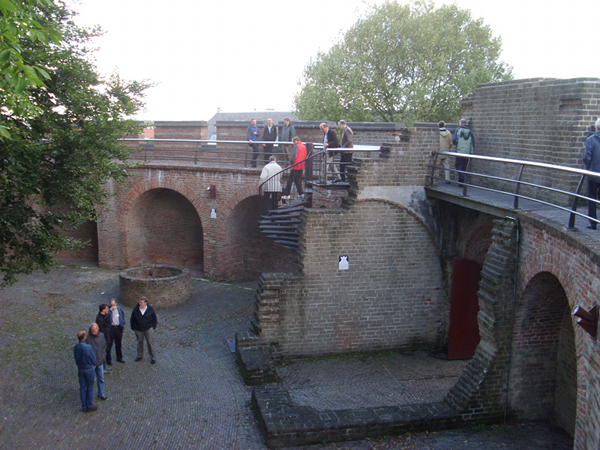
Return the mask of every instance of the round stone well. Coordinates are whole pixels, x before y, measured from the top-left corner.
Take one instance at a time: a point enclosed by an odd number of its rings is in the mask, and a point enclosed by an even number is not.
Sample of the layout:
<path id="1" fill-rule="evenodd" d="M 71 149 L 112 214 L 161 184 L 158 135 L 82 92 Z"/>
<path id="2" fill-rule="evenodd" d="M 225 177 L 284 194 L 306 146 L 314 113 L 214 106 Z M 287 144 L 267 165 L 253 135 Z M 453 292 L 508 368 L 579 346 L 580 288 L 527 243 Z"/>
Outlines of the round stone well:
<path id="1" fill-rule="evenodd" d="M 188 269 L 166 265 L 150 265 L 134 267 L 124 270 L 120 273 L 120 302 L 129 307 L 134 307 L 139 301 L 140 297 L 145 296 L 154 308 L 167 308 L 185 303 L 191 298 L 191 277 Z"/>

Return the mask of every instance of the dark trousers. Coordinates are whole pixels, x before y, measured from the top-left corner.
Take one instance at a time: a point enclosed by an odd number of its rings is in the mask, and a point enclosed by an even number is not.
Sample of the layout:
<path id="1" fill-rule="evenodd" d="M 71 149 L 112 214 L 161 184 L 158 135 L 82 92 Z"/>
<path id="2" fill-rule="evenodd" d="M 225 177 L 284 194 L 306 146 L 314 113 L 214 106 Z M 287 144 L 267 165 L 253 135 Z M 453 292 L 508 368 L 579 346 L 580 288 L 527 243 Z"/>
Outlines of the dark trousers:
<path id="1" fill-rule="evenodd" d="M 341 159 L 340 170 L 340 174 L 342 181 L 346 181 L 346 166 L 350 163 L 352 162 L 352 153 L 346 152 L 340 152 Z"/>
<path id="2" fill-rule="evenodd" d="M 455 165 L 455 169 L 461 171 L 465 172 L 467 169 L 469 158 L 457 157 L 456 156 Z M 458 178 L 460 183 L 463 183 L 465 180 L 465 174 L 463 173 L 458 173 Z"/>
<path id="3" fill-rule="evenodd" d="M 263 153 L 264 151 L 264 161 L 266 165 L 269 161 L 269 159 L 273 152 L 273 145 L 275 144 L 264 144 Z"/>
<path id="4" fill-rule="evenodd" d="M 256 167 L 256 161 L 258 157 L 259 153 L 259 144 L 257 143 L 255 144 L 249 144 L 249 145 L 252 149 L 253 154 L 252 155 L 251 167 Z"/>
<path id="5" fill-rule="evenodd" d="M 596 179 L 588 178 L 588 197 L 597 200 L 598 198 L 598 194 L 600 187 L 600 180 L 596 181 Z M 595 219 L 598 217 L 596 211 L 597 209 L 597 205 L 595 201 L 588 200 L 588 216 Z M 589 223 L 592 228 L 597 228 L 597 222 L 590 220 Z"/>
<path id="6" fill-rule="evenodd" d="M 295 184 L 297 192 L 301 195 L 303 192 L 301 183 L 302 175 L 303 170 L 290 170 L 290 175 L 287 181 L 287 183 L 282 194 L 287 196 L 290 195 L 291 188 L 293 183 Z"/>
<path id="7" fill-rule="evenodd" d="M 273 210 L 277 209 L 278 205 L 279 197 L 280 192 L 264 192 L 264 196 L 266 204 L 266 206 L 268 210 Z"/>
<path id="8" fill-rule="evenodd" d="M 107 342 L 106 355 L 106 363 L 112 363 L 112 359 L 111 354 L 113 341 L 115 345 L 117 360 L 123 360 L 122 349 L 122 336 L 123 332 L 120 326 L 111 326 L 110 331 L 109 338 Z"/>

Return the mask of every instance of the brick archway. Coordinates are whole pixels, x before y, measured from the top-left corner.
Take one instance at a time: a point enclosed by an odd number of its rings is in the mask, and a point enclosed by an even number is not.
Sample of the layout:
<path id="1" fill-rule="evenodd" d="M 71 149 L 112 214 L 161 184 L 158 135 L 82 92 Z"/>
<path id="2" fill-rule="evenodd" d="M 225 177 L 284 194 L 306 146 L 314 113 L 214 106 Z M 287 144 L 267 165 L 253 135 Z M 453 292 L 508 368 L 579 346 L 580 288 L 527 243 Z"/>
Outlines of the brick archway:
<path id="1" fill-rule="evenodd" d="M 559 280 L 549 272 L 540 272 L 531 278 L 515 306 L 515 314 L 509 382 L 509 401 L 511 415 L 521 418 L 547 419 L 552 416 L 572 437 L 574 433 L 577 398 L 577 366 L 575 350 L 575 337 L 567 297 Z"/>
<path id="2" fill-rule="evenodd" d="M 203 271 L 203 238 L 202 223 L 195 208 L 187 198 L 174 190 L 163 188 L 155 188 L 146 191 L 137 197 L 125 218 L 127 224 L 125 244 L 127 266 L 133 266 L 151 264 L 170 264 Z"/>

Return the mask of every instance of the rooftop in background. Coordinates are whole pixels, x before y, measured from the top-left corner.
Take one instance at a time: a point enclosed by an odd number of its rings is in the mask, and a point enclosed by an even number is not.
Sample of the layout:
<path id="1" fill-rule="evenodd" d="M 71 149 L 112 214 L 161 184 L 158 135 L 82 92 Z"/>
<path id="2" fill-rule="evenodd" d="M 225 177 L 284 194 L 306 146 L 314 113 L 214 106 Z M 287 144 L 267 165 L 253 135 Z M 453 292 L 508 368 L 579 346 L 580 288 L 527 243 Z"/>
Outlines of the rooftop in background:
<path id="1" fill-rule="evenodd" d="M 273 122 L 276 124 L 283 121 L 287 116 L 293 122 L 298 120 L 297 116 L 289 111 L 254 111 L 252 112 L 217 112 L 213 117 L 208 120 L 208 136 L 211 136 L 217 133 L 216 126 L 216 121 L 244 121 L 249 123 L 252 118 L 255 118 L 259 123 L 264 122 L 269 118 L 272 118 Z"/>

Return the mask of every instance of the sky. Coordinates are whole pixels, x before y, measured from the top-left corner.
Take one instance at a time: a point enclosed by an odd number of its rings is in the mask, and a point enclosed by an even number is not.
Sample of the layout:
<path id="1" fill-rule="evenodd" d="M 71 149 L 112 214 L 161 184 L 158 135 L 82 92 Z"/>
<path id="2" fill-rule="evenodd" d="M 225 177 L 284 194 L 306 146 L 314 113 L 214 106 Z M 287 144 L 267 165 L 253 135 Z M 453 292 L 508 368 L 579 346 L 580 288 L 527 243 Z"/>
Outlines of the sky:
<path id="1" fill-rule="evenodd" d="M 108 76 L 115 71 L 128 80 L 149 80 L 157 85 L 146 92 L 146 110 L 136 117 L 141 120 L 162 121 L 189 121 L 208 120 L 220 109 L 225 112 L 273 111 L 293 110 L 293 96 L 298 92 L 304 66 L 321 51 L 325 53 L 368 7 L 362 0 L 247 1 L 243 0 L 69 0 L 70 5 L 80 14 L 75 21 L 81 25 L 99 25 L 106 33 L 94 41 L 96 63 L 99 73 Z M 454 2 L 435 0 L 436 5 L 455 3 L 461 8 L 470 10 L 474 19 L 481 19 L 503 43 L 502 60 L 512 66 L 515 79 L 543 77 L 552 78 L 600 77 L 600 59 L 594 50 L 598 47 L 598 0 L 543 1 L 535 0 L 458 0 Z M 371 0 L 369 4 L 382 4 L 381 0 Z"/>

